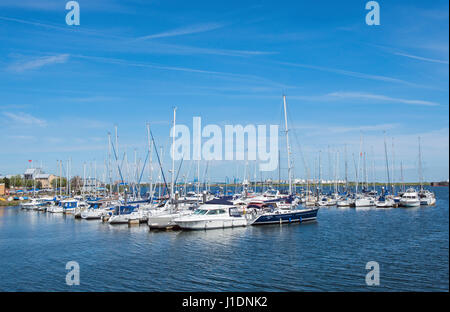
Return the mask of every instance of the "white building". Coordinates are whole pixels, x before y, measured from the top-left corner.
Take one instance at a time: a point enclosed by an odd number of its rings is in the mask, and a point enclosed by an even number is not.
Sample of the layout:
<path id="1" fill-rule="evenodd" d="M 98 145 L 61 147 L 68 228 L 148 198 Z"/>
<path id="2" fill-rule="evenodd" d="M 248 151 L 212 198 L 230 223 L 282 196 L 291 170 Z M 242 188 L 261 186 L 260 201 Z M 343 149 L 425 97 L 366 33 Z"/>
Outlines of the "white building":
<path id="1" fill-rule="evenodd" d="M 24 174 L 24 179 L 27 180 L 32 180 L 36 178 L 36 176 L 42 173 L 43 173 L 40 168 L 30 168 L 26 170 Z"/>

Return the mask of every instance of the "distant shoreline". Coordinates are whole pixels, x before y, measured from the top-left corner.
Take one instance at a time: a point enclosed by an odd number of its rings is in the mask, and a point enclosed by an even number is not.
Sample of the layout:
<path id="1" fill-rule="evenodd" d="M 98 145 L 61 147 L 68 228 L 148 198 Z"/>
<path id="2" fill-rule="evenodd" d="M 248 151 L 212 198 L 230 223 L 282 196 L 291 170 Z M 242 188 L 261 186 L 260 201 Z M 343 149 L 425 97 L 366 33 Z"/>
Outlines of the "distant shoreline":
<path id="1" fill-rule="evenodd" d="M 15 200 L 11 201 L 6 201 L 8 200 L 4 201 L 0 200 L 0 207 L 17 206 L 21 205 L 23 203 L 28 202 L 28 200 L 21 200 L 23 201 L 18 200 L 14 201 Z"/>

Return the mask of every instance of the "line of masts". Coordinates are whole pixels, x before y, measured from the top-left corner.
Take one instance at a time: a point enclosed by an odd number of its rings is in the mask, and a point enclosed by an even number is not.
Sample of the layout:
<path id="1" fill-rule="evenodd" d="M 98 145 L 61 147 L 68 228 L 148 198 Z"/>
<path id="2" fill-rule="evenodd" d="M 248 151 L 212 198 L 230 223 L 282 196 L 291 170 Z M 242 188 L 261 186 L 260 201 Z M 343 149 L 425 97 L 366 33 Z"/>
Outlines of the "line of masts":
<path id="1" fill-rule="evenodd" d="M 175 157 L 175 137 L 177 108 L 173 108 L 172 142 L 171 155 L 171 178 L 169 187 L 166 182 L 161 162 L 163 151 L 161 146 L 159 153 L 150 128 L 150 124 L 146 123 L 147 141 L 147 153 L 146 160 L 143 164 L 137 157 L 137 149 L 134 150 L 134 170 L 131 172 L 126 151 L 123 155 L 122 161 L 119 160 L 119 154 L 118 126 L 114 126 L 115 136 L 113 145 L 111 133 L 108 133 L 108 142 L 107 159 L 104 163 L 104 180 L 109 181 L 109 188 L 104 191 L 113 197 L 115 183 L 113 181 L 114 172 L 113 167 L 117 168 L 117 176 L 121 178 L 121 183 L 116 183 L 116 193 L 120 192 L 119 185 L 123 185 L 124 196 L 127 191 L 123 174 L 123 167 L 127 175 L 127 180 L 132 181 L 131 186 L 135 198 L 141 195 L 141 180 L 146 165 L 148 165 L 148 191 L 152 200 L 156 190 L 155 186 L 159 184 L 158 195 L 161 199 L 161 186 L 164 179 L 164 184 L 167 188 L 171 201 L 175 196 L 179 170 L 176 178 Z M 364 141 L 361 133 L 359 148 L 359 155 L 357 163 L 353 153 L 353 160 L 355 168 L 355 190 L 357 194 L 361 186 L 367 190 L 369 186 L 369 171 L 367 167 L 368 155 L 364 149 Z M 285 130 L 287 165 L 288 193 L 293 195 L 293 177 L 292 150 L 290 144 L 290 132 L 288 124 L 287 97 L 283 95 L 284 122 Z M 328 173 L 330 180 L 333 175 L 334 192 L 338 194 L 341 183 L 340 176 L 341 151 L 336 149 L 334 159 L 331 155 L 330 147 L 328 144 Z M 395 159 L 394 140 L 392 137 L 392 165 L 389 169 L 389 163 L 386 136 L 384 134 L 384 148 L 387 184 L 393 194 L 395 190 Z M 314 160 L 314 179 L 320 191 L 322 187 L 322 151 L 318 151 L 318 169 L 316 173 L 316 160 Z M 344 190 L 348 191 L 349 178 L 348 174 L 347 145 L 344 145 Z M 86 181 L 92 181 L 92 162 L 90 165 L 89 176 L 86 180 L 86 162 L 83 166 L 83 180 L 82 195 L 85 195 L 87 188 Z M 66 173 L 67 181 L 66 190 L 67 194 L 71 195 L 71 159 L 67 160 Z M 155 149 L 160 169 L 156 184 L 153 179 L 153 155 Z M 200 160 L 196 160 L 196 190 L 199 194 L 201 187 L 200 166 Z M 423 188 L 422 162 L 420 136 L 419 138 L 419 173 L 420 187 Z M 373 190 L 376 186 L 375 169 L 375 159 L 372 145 L 371 160 Z M 57 161 L 60 172 L 59 178 L 56 183 L 62 196 L 62 161 Z M 209 178 L 209 162 L 206 162 L 204 177 L 205 190 L 208 190 Z M 307 189 L 310 189 L 310 170 L 303 157 L 305 169 Z M 94 162 L 95 195 L 98 195 L 97 163 Z M 250 181 L 250 174 L 247 170 L 248 164 L 248 159 L 245 164 L 244 181 Z M 280 151 L 278 153 L 278 181 L 281 181 Z M 188 175 L 183 175 L 185 193 L 187 188 L 187 181 L 192 167 L 189 167 Z M 403 162 L 400 162 L 400 180 L 404 185 Z M 256 187 L 257 173 L 257 165 L 255 160 L 255 168 L 253 178 Z M 334 173 L 332 169 L 334 161 Z"/>

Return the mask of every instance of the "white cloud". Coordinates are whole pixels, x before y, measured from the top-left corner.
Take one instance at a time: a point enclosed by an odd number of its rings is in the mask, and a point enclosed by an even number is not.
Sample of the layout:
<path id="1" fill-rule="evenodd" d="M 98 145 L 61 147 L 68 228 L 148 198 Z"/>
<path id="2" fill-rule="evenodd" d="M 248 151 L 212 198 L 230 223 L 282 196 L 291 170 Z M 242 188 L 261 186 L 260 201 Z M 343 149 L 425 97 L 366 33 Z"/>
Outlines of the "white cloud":
<path id="1" fill-rule="evenodd" d="M 353 133 L 358 135 L 362 132 L 365 133 L 374 132 L 378 132 L 380 133 L 385 130 L 390 130 L 398 127 L 400 124 L 378 124 L 372 125 L 350 126 L 346 126 L 318 124 L 310 125 L 295 125 L 291 128 L 295 130 L 300 130 L 303 136 L 311 137 L 324 136 L 326 137 L 332 134 L 344 134 Z"/>
<path id="2" fill-rule="evenodd" d="M 11 135 L 9 136 L 8 137 L 15 140 L 33 140 L 34 138 L 33 136 L 23 135 Z"/>
<path id="3" fill-rule="evenodd" d="M 163 70 L 184 72 L 193 73 L 204 74 L 212 76 L 213 75 L 217 77 L 235 79 L 244 79 L 250 80 L 254 82 L 255 80 L 263 82 L 272 83 L 273 85 L 273 82 L 265 78 L 259 76 L 243 74 L 239 74 L 206 70 L 183 67 L 169 66 L 146 63 L 129 62 L 123 59 L 112 58 L 100 57 L 81 55 L 72 55 L 73 57 L 95 61 L 112 64 L 119 65 L 147 68 Z"/>
<path id="4" fill-rule="evenodd" d="M 418 60 L 422 60 L 423 61 L 436 63 L 447 64 L 448 66 L 449 62 L 448 60 L 442 60 L 429 58 L 413 55 L 405 53 L 397 52 L 393 54 L 397 55 L 402 56 Z"/>
<path id="5" fill-rule="evenodd" d="M 36 125 L 42 127 L 44 127 L 48 124 L 45 120 L 37 118 L 29 114 L 25 113 L 19 113 L 3 112 L 3 115 L 7 117 L 12 121 L 19 124 L 24 125 Z"/>
<path id="6" fill-rule="evenodd" d="M 18 62 L 9 66 L 9 69 L 16 72 L 21 72 L 29 70 L 38 69 L 44 66 L 53 64 L 64 63 L 69 59 L 69 55 L 67 54 L 59 54 L 61 55 L 48 56 L 31 59 L 32 60 L 22 61 Z"/>
<path id="7" fill-rule="evenodd" d="M 185 27 L 175 29 L 168 31 L 150 35 L 144 36 L 137 38 L 137 40 L 144 40 L 161 38 L 179 36 L 205 32 L 214 30 L 220 28 L 224 27 L 224 25 L 223 24 L 215 23 L 210 23 L 206 24 L 203 24 L 193 25 Z"/>
<path id="8" fill-rule="evenodd" d="M 358 78 L 388 82 L 406 85 L 420 87 L 424 87 L 419 85 L 400 79 L 387 76 L 368 74 L 364 73 L 345 70 L 330 68 L 326 67 L 303 64 L 284 62 L 279 62 L 279 64 L 310 69 L 321 71 L 334 73 L 346 76 Z"/>
<path id="9" fill-rule="evenodd" d="M 340 98 L 350 98 L 361 99 L 374 100 L 391 102 L 395 102 L 405 104 L 415 105 L 434 106 L 438 106 L 438 103 L 422 100 L 396 98 L 378 94 L 374 94 L 358 92 L 335 92 L 327 94 L 328 96 Z"/>

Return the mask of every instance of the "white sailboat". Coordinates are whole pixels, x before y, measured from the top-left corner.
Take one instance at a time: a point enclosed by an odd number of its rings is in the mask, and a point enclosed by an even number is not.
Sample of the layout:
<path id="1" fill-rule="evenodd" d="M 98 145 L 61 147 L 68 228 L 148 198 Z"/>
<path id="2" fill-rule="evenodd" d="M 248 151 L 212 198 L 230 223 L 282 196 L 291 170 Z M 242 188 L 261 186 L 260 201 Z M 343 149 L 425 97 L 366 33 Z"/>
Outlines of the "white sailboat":
<path id="1" fill-rule="evenodd" d="M 391 208 L 395 206 L 395 202 L 393 198 L 391 196 L 387 196 L 385 193 L 385 190 L 383 186 L 382 191 L 382 195 L 377 199 L 376 203 L 376 207 L 379 208 Z"/>
<path id="2" fill-rule="evenodd" d="M 392 197 L 386 195 L 386 190 L 383 186 L 382 190 L 382 194 L 378 199 L 376 202 L 376 207 L 379 208 L 390 208 L 395 206 L 395 202 Z M 384 138 L 385 155 L 386 169 L 388 185 L 390 184 L 389 167 L 388 155 L 387 152 L 386 141 Z"/>
<path id="3" fill-rule="evenodd" d="M 154 211 L 148 211 L 147 223 L 150 229 L 165 229 L 175 227 L 176 223 L 173 221 L 177 218 L 185 216 L 192 214 L 193 210 L 188 210 L 185 205 L 181 206 L 177 205 L 175 197 L 175 141 L 176 117 L 176 108 L 174 108 L 173 115 L 173 123 L 172 146 L 172 161 L 171 180 L 170 195 L 169 199 L 163 209 Z"/>
<path id="4" fill-rule="evenodd" d="M 436 201 L 435 195 L 431 191 L 427 190 L 424 189 L 423 184 L 422 157 L 421 146 L 421 141 L 419 136 L 418 140 L 419 144 L 419 173 L 420 185 L 420 189 L 418 193 L 420 200 L 420 205 L 424 206 L 428 206 L 435 205 Z"/>
<path id="5" fill-rule="evenodd" d="M 368 196 L 359 195 L 355 200 L 354 202 L 354 206 L 357 208 L 359 207 L 364 208 L 369 207 L 373 207 L 376 205 L 375 200 L 375 198 Z"/>

